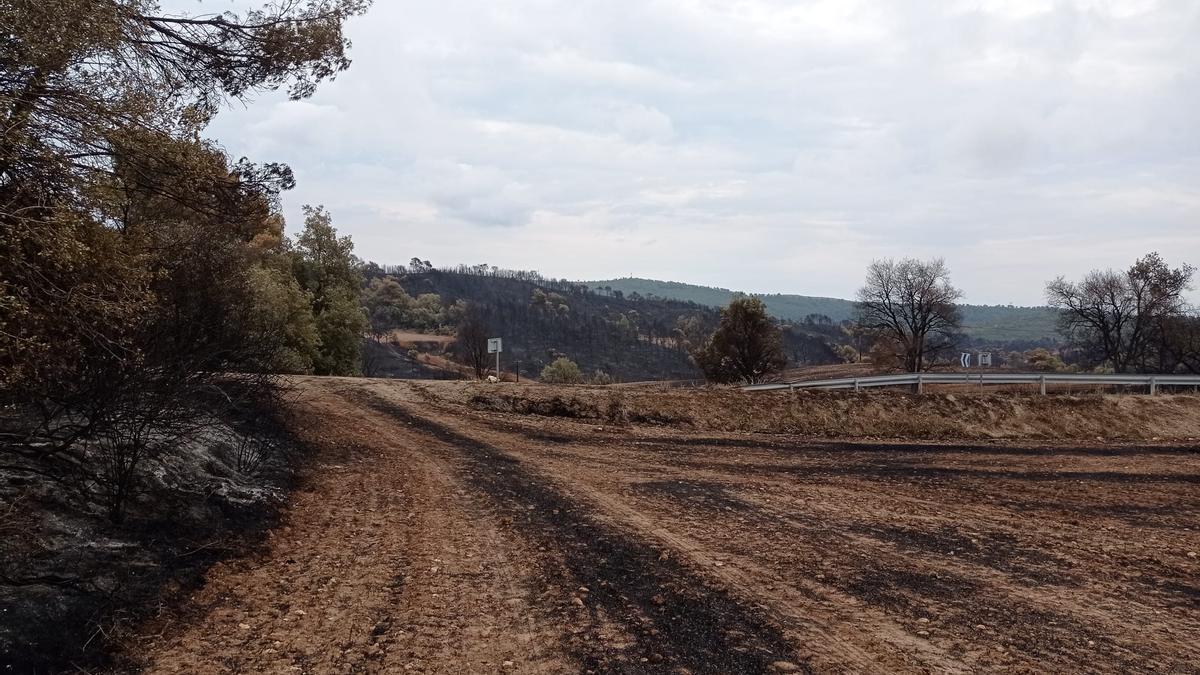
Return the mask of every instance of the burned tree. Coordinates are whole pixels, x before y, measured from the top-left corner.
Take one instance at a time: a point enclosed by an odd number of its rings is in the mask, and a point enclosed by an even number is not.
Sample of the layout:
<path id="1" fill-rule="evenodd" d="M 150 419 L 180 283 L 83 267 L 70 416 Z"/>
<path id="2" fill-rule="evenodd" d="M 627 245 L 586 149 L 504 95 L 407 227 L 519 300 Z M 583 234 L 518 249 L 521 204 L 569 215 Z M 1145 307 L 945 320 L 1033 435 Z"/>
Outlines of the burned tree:
<path id="1" fill-rule="evenodd" d="M 710 382 L 729 383 L 741 381 L 751 384 L 761 382 L 782 371 L 787 362 L 782 347 L 781 331 L 767 314 L 764 303 L 759 298 L 735 298 L 721 313 L 720 322 L 716 330 L 701 347 L 693 352 L 693 358 Z"/>
<path id="2" fill-rule="evenodd" d="M 488 364 L 488 341 L 490 329 L 478 308 L 473 305 L 468 305 L 457 328 L 455 348 L 462 359 L 473 368 L 476 378 L 481 379 L 486 375 Z"/>
<path id="3" fill-rule="evenodd" d="M 1174 369 L 1167 364 L 1174 350 L 1169 339 L 1173 337 L 1179 340 L 1178 348 L 1187 352 L 1186 305 L 1183 294 L 1189 287 L 1194 268 L 1188 265 L 1173 269 L 1167 265 L 1157 253 L 1151 253 L 1136 261 L 1128 270 L 1093 270 L 1077 283 L 1060 277 L 1049 283 L 1046 289 L 1048 304 L 1060 310 L 1060 331 L 1084 356 L 1091 365 L 1107 364 L 1116 372 Z"/>
<path id="4" fill-rule="evenodd" d="M 950 283 L 949 270 L 942 259 L 924 261 L 909 259 L 898 261 L 887 259 L 874 261 L 868 268 L 866 282 L 858 293 L 856 306 L 859 326 L 877 336 L 877 344 L 894 345 L 896 356 L 907 372 L 919 372 L 928 368 L 938 355 L 953 347 L 961 327 L 961 313 L 955 304 L 963 294 Z"/>

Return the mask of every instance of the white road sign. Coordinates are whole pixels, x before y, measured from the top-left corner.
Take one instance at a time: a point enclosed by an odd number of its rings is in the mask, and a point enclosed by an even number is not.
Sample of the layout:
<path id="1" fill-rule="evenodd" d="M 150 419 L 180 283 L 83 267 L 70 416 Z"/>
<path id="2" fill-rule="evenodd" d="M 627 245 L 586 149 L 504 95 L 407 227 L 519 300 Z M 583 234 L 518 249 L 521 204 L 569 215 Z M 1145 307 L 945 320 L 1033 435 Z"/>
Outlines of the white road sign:
<path id="1" fill-rule="evenodd" d="M 971 364 L 971 354 L 966 352 L 961 353 L 960 363 L 963 368 L 969 368 Z"/>
<path id="2" fill-rule="evenodd" d="M 489 338 L 488 341 L 488 354 L 497 353 L 502 352 L 502 342 L 501 338 Z"/>

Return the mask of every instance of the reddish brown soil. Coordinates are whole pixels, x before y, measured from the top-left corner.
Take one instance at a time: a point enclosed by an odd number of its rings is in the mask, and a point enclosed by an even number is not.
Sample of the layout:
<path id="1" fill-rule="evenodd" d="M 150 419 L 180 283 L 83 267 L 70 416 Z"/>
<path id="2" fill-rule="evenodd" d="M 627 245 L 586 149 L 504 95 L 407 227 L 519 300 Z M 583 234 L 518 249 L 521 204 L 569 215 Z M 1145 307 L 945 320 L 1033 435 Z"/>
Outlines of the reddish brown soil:
<path id="1" fill-rule="evenodd" d="M 1183 446 L 1040 446 L 847 442 L 588 421 L 474 409 L 451 386 L 391 381 L 310 379 L 302 381 L 303 438 L 318 451 L 309 477 L 260 554 L 214 567 L 192 603 L 154 625 L 129 654 L 152 672 L 771 672 L 1195 672 L 1200 652 L 1200 449 Z"/>

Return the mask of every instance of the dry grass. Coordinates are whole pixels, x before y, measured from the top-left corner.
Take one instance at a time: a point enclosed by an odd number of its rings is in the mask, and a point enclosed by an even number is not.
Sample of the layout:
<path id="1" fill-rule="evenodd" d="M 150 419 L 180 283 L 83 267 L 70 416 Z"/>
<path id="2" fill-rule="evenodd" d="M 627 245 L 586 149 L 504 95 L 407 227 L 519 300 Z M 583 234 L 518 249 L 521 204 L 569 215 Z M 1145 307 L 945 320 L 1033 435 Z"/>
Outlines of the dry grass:
<path id="1" fill-rule="evenodd" d="M 438 398 L 463 404 L 478 410 L 602 421 L 660 424 L 707 431 L 797 434 L 818 437 L 861 437 L 931 439 L 1033 439 L 1079 441 L 1107 440 L 1182 441 L 1200 437 L 1200 397 L 1184 395 L 1087 395 L 1042 396 L 1016 393 L 934 393 L 919 395 L 894 392 L 771 392 L 749 393 L 727 388 L 676 389 L 617 389 L 601 387 L 553 387 L 541 385 L 490 385 L 475 383 L 439 383 L 428 388 Z"/>
<path id="2" fill-rule="evenodd" d="M 388 341 L 404 349 L 422 348 L 443 348 L 454 342 L 454 337 L 449 335 L 442 335 L 399 330 L 395 330 L 387 334 Z"/>

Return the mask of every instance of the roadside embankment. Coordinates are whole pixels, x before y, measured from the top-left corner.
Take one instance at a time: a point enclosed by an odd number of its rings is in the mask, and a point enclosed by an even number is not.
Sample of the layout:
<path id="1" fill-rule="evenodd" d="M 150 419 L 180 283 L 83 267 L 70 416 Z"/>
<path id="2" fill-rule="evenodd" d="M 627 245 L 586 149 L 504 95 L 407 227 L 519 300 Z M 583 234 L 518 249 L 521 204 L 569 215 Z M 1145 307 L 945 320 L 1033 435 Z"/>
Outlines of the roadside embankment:
<path id="1" fill-rule="evenodd" d="M 608 423 L 656 424 L 710 431 L 795 434 L 819 437 L 859 437 L 925 439 L 1035 439 L 1073 441 L 1118 440 L 1185 441 L 1200 438 L 1200 397 L 1187 395 L 1060 395 L 1044 396 L 1010 393 L 936 393 L 916 395 L 891 391 L 867 392 L 749 392 L 727 388 L 671 389 L 619 389 L 586 386 L 494 385 L 455 382 L 439 383 L 428 390 L 437 396 L 482 411 L 570 418 Z"/>

